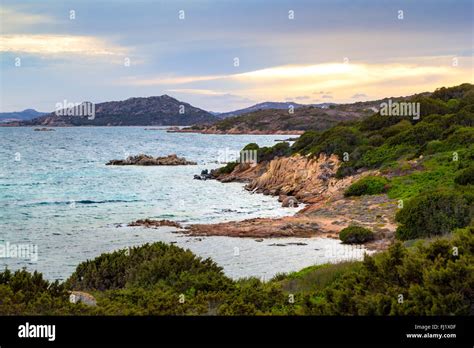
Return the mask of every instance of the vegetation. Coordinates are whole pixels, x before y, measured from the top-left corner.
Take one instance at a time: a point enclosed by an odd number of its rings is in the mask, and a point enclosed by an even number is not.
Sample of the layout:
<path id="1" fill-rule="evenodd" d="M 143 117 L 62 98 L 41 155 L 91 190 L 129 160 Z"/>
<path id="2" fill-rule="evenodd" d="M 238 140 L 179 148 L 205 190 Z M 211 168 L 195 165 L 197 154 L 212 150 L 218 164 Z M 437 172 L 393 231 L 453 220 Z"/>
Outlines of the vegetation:
<path id="1" fill-rule="evenodd" d="M 341 230 L 339 234 L 340 239 L 343 243 L 350 244 L 360 244 L 374 239 L 374 235 L 372 231 L 366 228 L 360 226 L 356 226 L 352 225 Z"/>
<path id="2" fill-rule="evenodd" d="M 472 218 L 472 212 L 467 201 L 462 194 L 451 190 L 437 190 L 423 193 L 412 199 L 396 214 L 396 219 L 400 224 L 397 229 L 396 234 L 399 239 L 403 240 L 419 238 L 448 233 L 456 228 L 467 226 L 470 222 Z"/>
<path id="3" fill-rule="evenodd" d="M 455 183 L 459 185 L 470 185 L 474 184 L 474 165 L 471 165 L 471 166 L 462 170 L 458 172 L 454 180 Z"/>
<path id="4" fill-rule="evenodd" d="M 345 191 L 344 196 L 352 196 L 371 195 L 383 193 L 387 191 L 388 186 L 388 181 L 385 177 L 375 176 L 369 176 L 361 179 L 353 184 Z"/>
<path id="5" fill-rule="evenodd" d="M 427 241 L 420 241 L 411 246 L 405 246 L 398 242 L 387 251 L 371 256 L 366 255 L 363 262 L 349 262 L 314 266 L 286 275 L 282 273 L 266 283 L 254 278 L 235 280 L 228 279 L 212 261 L 199 259 L 186 250 L 158 243 L 132 249 L 129 254 L 124 250 L 100 256 L 94 260 L 83 263 L 65 284 L 51 283 L 45 280 L 37 273 L 31 274 L 23 270 L 12 273 L 7 270 L 0 274 L 0 315 L 44 314 L 49 315 L 262 315 L 473 315 L 474 263 L 474 227 L 468 227 L 443 238 Z M 97 307 L 68 303 L 68 289 L 79 289 L 88 290 L 97 298 Z"/>

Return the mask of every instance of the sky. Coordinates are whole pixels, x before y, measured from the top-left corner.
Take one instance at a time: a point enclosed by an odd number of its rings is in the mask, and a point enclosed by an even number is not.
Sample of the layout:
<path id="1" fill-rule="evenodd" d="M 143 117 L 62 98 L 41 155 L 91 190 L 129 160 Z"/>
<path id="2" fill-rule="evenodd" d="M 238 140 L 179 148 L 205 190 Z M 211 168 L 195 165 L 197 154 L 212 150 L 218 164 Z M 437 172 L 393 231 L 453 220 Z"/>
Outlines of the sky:
<path id="1" fill-rule="evenodd" d="M 246 107 L 263 101 L 290 101 L 305 104 L 330 102 L 342 103 L 408 95 L 474 81 L 473 68 L 473 0 L 319 0 L 306 1 L 298 0 L 250 1 L 246 0 L 132 1 L 115 0 L 49 1 L 2 0 L 0 7 L 0 113 L 32 108 L 46 112 L 53 111 L 58 102 L 100 102 L 166 94 L 206 110 L 224 112 Z"/>

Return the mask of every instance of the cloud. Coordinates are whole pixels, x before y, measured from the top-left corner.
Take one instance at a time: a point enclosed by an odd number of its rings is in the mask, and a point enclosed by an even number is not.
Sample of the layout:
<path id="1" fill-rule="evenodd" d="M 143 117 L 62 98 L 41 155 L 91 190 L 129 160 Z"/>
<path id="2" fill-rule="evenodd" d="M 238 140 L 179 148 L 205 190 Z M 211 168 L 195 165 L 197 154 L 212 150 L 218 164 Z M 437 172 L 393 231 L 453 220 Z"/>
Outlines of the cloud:
<path id="1" fill-rule="evenodd" d="M 25 28 L 40 24 L 52 23 L 54 20 L 53 18 L 47 15 L 41 14 L 37 14 L 22 12 L 12 7 L 0 6 L 0 17 L 2 21 L 2 33 L 13 32 L 25 29 Z"/>
<path id="2" fill-rule="evenodd" d="M 355 99 L 359 98 L 366 98 L 369 96 L 363 93 L 357 93 L 353 95 L 350 97 Z"/>
<path id="3" fill-rule="evenodd" d="M 229 92 L 242 97 L 254 99 L 259 101 L 272 100 L 285 100 L 285 98 L 305 100 L 309 91 L 320 91 L 312 93 L 319 99 L 326 100 L 330 99 L 336 102 L 350 102 L 357 98 L 370 96 L 376 99 L 388 95 L 405 95 L 422 91 L 433 90 L 441 85 L 453 85 L 465 82 L 465 76 L 469 75 L 470 65 L 469 58 L 465 58 L 457 67 L 453 67 L 449 57 L 435 59 L 418 57 L 399 63 L 372 64 L 364 63 L 327 63 L 307 65 L 295 65 L 277 66 L 240 73 L 208 75 L 190 75 L 174 76 L 166 75 L 147 77 L 127 77 L 121 84 L 141 86 L 165 85 L 170 89 L 178 90 L 182 93 L 208 95 L 221 95 Z M 357 92 L 364 89 L 364 94 Z M 227 92 L 214 92 L 223 90 Z"/>
<path id="4" fill-rule="evenodd" d="M 72 54 L 75 55 L 122 55 L 128 51 L 124 48 L 110 44 L 103 40 L 92 36 L 51 35 L 5 35 L 0 38 L 0 52 L 26 53 L 45 56 L 50 55 Z"/>
<path id="5" fill-rule="evenodd" d="M 192 94 L 203 95 L 213 96 L 224 95 L 228 95 L 228 93 L 211 90 L 201 89 L 169 89 L 165 92 Z"/>

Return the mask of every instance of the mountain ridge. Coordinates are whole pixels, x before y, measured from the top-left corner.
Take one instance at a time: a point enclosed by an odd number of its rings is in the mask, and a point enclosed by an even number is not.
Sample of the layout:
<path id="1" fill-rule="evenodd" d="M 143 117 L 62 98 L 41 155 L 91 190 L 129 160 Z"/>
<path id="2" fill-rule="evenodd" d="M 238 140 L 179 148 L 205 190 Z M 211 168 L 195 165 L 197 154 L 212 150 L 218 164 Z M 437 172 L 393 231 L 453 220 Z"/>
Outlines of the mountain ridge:
<path id="1" fill-rule="evenodd" d="M 188 103 L 180 101 L 166 94 L 161 96 L 141 97 L 131 97 L 125 100 L 115 101 L 110 101 L 94 104 L 89 104 L 94 106 L 94 115 L 83 115 L 79 116 L 69 115 L 67 111 L 74 109 L 65 107 L 57 111 L 36 118 L 31 120 L 14 123 L 8 125 L 29 126 L 34 126 L 38 125 L 45 126 L 161 126 L 176 125 L 181 126 L 211 123 L 218 120 L 218 118 L 205 110 L 195 107 Z M 86 102 L 80 104 L 86 106 Z"/>

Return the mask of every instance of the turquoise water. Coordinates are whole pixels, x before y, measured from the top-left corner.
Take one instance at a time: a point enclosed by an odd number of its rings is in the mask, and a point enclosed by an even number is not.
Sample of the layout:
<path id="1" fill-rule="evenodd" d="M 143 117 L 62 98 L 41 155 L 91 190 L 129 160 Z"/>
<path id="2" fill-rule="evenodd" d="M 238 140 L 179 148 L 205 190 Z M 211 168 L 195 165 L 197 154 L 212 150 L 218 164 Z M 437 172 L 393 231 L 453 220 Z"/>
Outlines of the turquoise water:
<path id="1" fill-rule="evenodd" d="M 308 246 L 292 246 L 285 247 L 288 259 L 282 259 L 282 247 L 271 246 L 275 241 L 256 242 L 250 239 L 218 237 L 195 238 L 176 233 L 172 228 L 157 229 L 130 228 L 123 225 L 140 218 L 169 219 L 184 223 L 206 223 L 260 217 L 269 217 L 295 214 L 296 208 L 281 208 L 275 197 L 247 193 L 239 183 L 223 184 L 214 180 L 202 181 L 193 180 L 193 175 L 206 168 L 217 168 L 224 152 L 237 151 L 250 142 L 255 142 L 262 146 L 274 145 L 276 140 L 289 136 L 212 135 L 168 133 L 164 130 L 146 130 L 142 127 L 86 127 L 80 128 L 58 128 L 53 132 L 37 132 L 30 128 L 0 128 L 0 266 L 15 269 L 24 267 L 41 271 L 50 279 L 66 279 L 78 263 L 106 252 L 133 245 L 156 241 L 174 242 L 203 256 L 213 257 L 233 277 L 254 275 L 264 277 L 283 271 L 295 270 L 319 261 L 323 244 L 339 251 L 337 241 L 323 241 L 312 238 Z M 139 153 L 161 156 L 173 153 L 199 163 L 195 166 L 159 167 L 111 167 L 104 164 L 111 159 L 120 159 Z M 22 256 L 2 254 L 1 245 L 30 247 L 31 253 Z M 240 249 L 239 255 L 235 255 L 235 247 Z"/>

